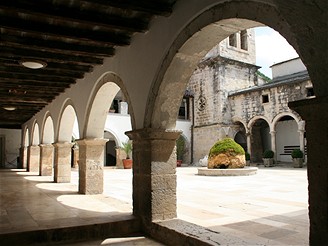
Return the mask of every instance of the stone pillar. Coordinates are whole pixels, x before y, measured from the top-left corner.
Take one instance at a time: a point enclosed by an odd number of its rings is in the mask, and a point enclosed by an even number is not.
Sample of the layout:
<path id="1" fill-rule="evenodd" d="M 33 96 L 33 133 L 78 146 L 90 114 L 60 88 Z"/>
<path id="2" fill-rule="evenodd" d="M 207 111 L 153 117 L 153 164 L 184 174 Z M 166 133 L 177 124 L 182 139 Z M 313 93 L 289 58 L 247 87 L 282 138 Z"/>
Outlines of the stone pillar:
<path id="1" fill-rule="evenodd" d="M 146 222 L 157 220 L 171 219 L 176 217 L 176 164 L 176 140 L 182 132 L 176 131 L 167 131 L 160 129 L 154 129 L 146 128 L 125 133 L 133 140 L 133 214 Z"/>
<path id="2" fill-rule="evenodd" d="M 73 168 L 78 168 L 79 158 L 79 149 L 76 145 L 74 148 L 73 146 Z"/>
<path id="3" fill-rule="evenodd" d="M 251 157 L 251 136 L 250 132 L 247 132 L 246 135 L 247 141 L 246 139 L 247 143 L 247 151 L 250 155 Z"/>
<path id="4" fill-rule="evenodd" d="M 69 183 L 71 179 L 71 151 L 72 143 L 66 142 L 62 143 L 57 143 L 53 144 L 55 148 L 54 161 L 54 181 L 57 183 Z"/>
<path id="5" fill-rule="evenodd" d="M 32 145 L 28 147 L 28 154 L 29 152 L 28 159 L 28 168 L 27 168 L 29 172 L 39 172 L 40 151 L 40 147 L 36 145 Z"/>
<path id="6" fill-rule="evenodd" d="M 53 171 L 53 164 L 54 146 L 51 144 L 40 144 L 40 176 L 52 176 Z"/>
<path id="7" fill-rule="evenodd" d="M 305 148 L 304 144 L 305 145 L 304 141 L 305 125 L 305 121 L 300 121 L 298 125 L 299 138 L 300 144 L 300 149 L 305 155 Z"/>
<path id="8" fill-rule="evenodd" d="M 277 160 L 276 145 L 276 131 L 270 131 L 271 139 L 271 149 L 274 153 L 274 158 L 275 162 Z"/>
<path id="9" fill-rule="evenodd" d="M 125 152 L 120 149 L 121 148 L 116 148 L 116 168 L 118 169 L 122 169 L 124 168 L 122 160 L 125 158 L 126 158 L 126 156 Z"/>
<path id="10" fill-rule="evenodd" d="M 24 146 L 20 148 L 20 168 L 25 169 L 27 168 L 27 153 L 28 155 L 27 147 Z"/>
<path id="11" fill-rule="evenodd" d="M 328 159 L 328 115 L 327 111 L 328 103 L 328 97 L 316 98 L 293 102 L 288 104 L 290 107 L 300 114 L 302 118 L 306 121 L 307 144 L 307 154 L 308 162 L 307 167 L 308 174 L 309 206 L 310 230 L 310 245 L 326 245 L 328 241 Z"/>
<path id="12" fill-rule="evenodd" d="M 103 193 L 103 173 L 104 159 L 105 145 L 108 140 L 106 139 L 84 139 L 77 141 L 79 146 L 79 193 L 84 194 L 99 194 Z"/>

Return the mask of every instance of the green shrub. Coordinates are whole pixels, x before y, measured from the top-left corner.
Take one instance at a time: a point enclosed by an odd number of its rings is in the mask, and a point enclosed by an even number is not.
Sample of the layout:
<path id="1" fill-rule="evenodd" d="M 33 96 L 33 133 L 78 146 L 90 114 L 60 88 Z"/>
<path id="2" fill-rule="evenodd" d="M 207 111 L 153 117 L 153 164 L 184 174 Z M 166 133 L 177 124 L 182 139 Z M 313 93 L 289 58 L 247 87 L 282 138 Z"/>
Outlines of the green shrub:
<path id="1" fill-rule="evenodd" d="M 265 150 L 263 154 L 263 158 L 266 158 L 264 159 L 269 158 L 273 158 L 274 156 L 274 152 L 271 150 Z"/>
<path id="2" fill-rule="evenodd" d="M 291 154 L 292 158 L 303 158 L 304 154 L 303 153 L 300 149 L 294 149 Z"/>
<path id="3" fill-rule="evenodd" d="M 245 157 L 246 161 L 249 161 L 250 159 L 250 154 L 247 152 L 245 152 Z"/>
<path id="4" fill-rule="evenodd" d="M 176 148 L 177 160 L 183 160 L 183 157 L 185 153 L 186 148 L 185 145 L 185 141 L 184 137 L 180 135 L 180 136 L 176 141 Z"/>
<path id="5" fill-rule="evenodd" d="M 232 155 L 244 155 L 245 153 L 244 149 L 237 143 L 232 139 L 230 138 L 225 138 L 221 140 L 217 142 L 216 142 L 210 150 L 209 155 L 209 157 L 219 155 L 217 154 L 224 153 L 228 153 Z"/>

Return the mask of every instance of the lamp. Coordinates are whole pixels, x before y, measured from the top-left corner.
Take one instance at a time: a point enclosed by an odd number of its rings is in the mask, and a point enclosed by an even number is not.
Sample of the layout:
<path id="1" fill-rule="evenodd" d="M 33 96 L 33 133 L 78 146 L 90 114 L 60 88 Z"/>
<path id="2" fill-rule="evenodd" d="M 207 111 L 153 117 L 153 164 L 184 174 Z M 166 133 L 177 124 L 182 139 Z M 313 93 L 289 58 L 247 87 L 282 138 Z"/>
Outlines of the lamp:
<path id="1" fill-rule="evenodd" d="M 2 108 L 8 111 L 12 111 L 16 110 L 16 107 L 12 106 L 6 106 Z"/>
<path id="2" fill-rule="evenodd" d="M 27 68 L 34 69 L 39 69 L 43 68 L 47 66 L 47 63 L 42 61 L 36 60 L 22 60 L 21 59 L 20 64 L 23 66 Z"/>

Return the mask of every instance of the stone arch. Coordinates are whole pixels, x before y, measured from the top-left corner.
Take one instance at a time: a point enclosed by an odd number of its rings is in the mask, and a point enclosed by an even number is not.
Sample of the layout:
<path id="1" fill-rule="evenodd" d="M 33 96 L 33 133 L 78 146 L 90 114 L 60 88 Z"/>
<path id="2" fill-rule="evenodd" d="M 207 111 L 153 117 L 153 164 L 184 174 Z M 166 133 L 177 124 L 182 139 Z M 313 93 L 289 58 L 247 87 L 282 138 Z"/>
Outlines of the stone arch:
<path id="1" fill-rule="evenodd" d="M 239 120 L 233 119 L 233 122 L 236 127 L 234 128 L 233 137 L 233 138 L 235 141 L 236 142 L 242 146 L 246 153 L 247 151 L 248 153 L 248 147 L 249 147 L 247 142 L 247 138 L 248 130 L 245 123 L 241 120 Z"/>
<path id="2" fill-rule="evenodd" d="M 135 122 L 133 114 L 133 110 L 129 96 L 123 82 L 119 76 L 112 72 L 108 72 L 103 75 L 97 82 L 89 101 L 88 106 L 86 117 L 86 124 L 83 129 L 83 134 L 84 138 L 103 138 L 103 133 L 106 119 L 109 107 L 115 96 L 121 89 L 128 103 L 129 107 L 129 111 L 131 118 L 132 129 L 135 125 Z"/>
<path id="3" fill-rule="evenodd" d="M 284 112 L 279 114 L 273 119 L 272 124 L 274 129 L 276 148 L 276 155 L 277 161 L 284 162 L 292 162 L 291 153 L 292 149 L 302 149 L 304 152 L 304 122 L 299 115 L 292 112 Z"/>
<path id="4" fill-rule="evenodd" d="M 37 122 L 35 121 L 34 121 L 32 130 L 31 135 L 32 133 L 31 145 L 39 145 L 40 143 L 40 137 L 39 126 Z"/>
<path id="5" fill-rule="evenodd" d="M 115 166 L 117 163 L 117 153 L 116 146 L 121 146 L 121 142 L 117 135 L 114 131 L 107 129 L 105 129 L 104 132 L 104 138 L 108 140 L 105 145 L 105 152 L 106 156 L 105 157 L 105 161 L 104 165 L 107 166 Z"/>
<path id="6" fill-rule="evenodd" d="M 242 124 L 246 131 L 247 134 L 249 131 L 247 124 L 243 119 L 237 116 L 233 116 L 232 119 L 232 121 L 235 125 L 236 123 L 238 124 Z"/>
<path id="7" fill-rule="evenodd" d="M 255 117 L 251 118 L 247 126 L 247 127 L 251 133 L 251 129 L 254 124 L 256 121 L 261 119 L 265 121 L 266 121 L 266 122 L 269 126 L 270 127 L 270 131 L 274 130 L 273 129 L 272 124 L 270 124 L 271 121 L 265 116 L 253 116 Z"/>
<path id="8" fill-rule="evenodd" d="M 272 128 L 273 126 L 272 130 L 275 130 L 276 126 L 276 125 L 282 117 L 289 116 L 293 118 L 297 123 L 298 124 L 302 121 L 301 117 L 295 112 L 282 112 L 275 116 L 273 120 L 272 121 Z"/>
<path id="9" fill-rule="evenodd" d="M 174 128 L 179 103 L 182 99 L 183 93 L 195 67 L 208 51 L 218 43 L 231 34 L 241 30 L 257 26 L 266 25 L 272 27 L 284 36 L 292 45 L 298 51 L 298 47 L 292 35 L 291 37 L 288 23 L 281 17 L 276 9 L 272 5 L 250 1 L 226 2 L 209 7 L 188 23 L 185 26 L 173 42 L 162 63 L 160 72 L 157 75 L 152 87 L 152 92 L 148 99 L 148 105 L 145 117 L 145 126 L 150 127 L 163 129 Z"/>
<path id="10" fill-rule="evenodd" d="M 272 127 L 271 127 L 269 122 L 271 122 L 264 116 L 255 116 L 249 121 L 248 126 L 250 134 L 250 140 L 251 146 L 248 147 L 250 151 L 251 156 L 251 160 L 254 162 L 261 162 L 262 160 L 262 156 L 263 152 L 267 149 L 272 149 L 271 137 Z M 265 126 L 267 125 L 268 127 Z"/>
<path id="11" fill-rule="evenodd" d="M 62 111 L 58 120 L 58 130 L 57 141 L 60 142 L 69 142 L 69 144 L 72 140 L 73 131 L 74 123 L 77 118 L 75 109 L 71 100 L 72 99 L 67 99 L 63 105 L 62 110 Z"/>
<path id="12" fill-rule="evenodd" d="M 30 139 L 29 130 L 27 126 L 25 126 L 23 135 L 23 142 L 22 140 L 23 147 L 28 147 L 30 144 Z"/>
<path id="13" fill-rule="evenodd" d="M 54 143 L 54 129 L 53 120 L 49 112 L 48 111 L 45 115 L 44 121 L 43 128 L 41 136 L 41 143 L 46 144 L 50 144 Z"/>

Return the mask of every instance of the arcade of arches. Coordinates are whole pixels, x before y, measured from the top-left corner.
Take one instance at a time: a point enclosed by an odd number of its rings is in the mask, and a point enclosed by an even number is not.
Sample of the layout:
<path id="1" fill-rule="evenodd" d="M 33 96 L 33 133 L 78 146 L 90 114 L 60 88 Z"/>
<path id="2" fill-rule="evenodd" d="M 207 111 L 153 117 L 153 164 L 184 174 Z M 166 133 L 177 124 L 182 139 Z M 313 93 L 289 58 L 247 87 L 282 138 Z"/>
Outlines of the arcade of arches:
<path id="1" fill-rule="evenodd" d="M 306 122 L 308 162 L 310 241 L 312 245 L 325 244 L 328 239 L 328 184 L 327 180 L 328 140 L 327 114 L 328 76 L 326 69 L 328 65 L 327 51 L 328 27 L 327 21 L 328 5 L 323 1 L 270 0 L 266 1 L 222 1 L 218 0 L 198 1 L 180 1 L 176 3 L 172 14 L 168 17 L 159 17 L 154 19 L 147 33 L 136 35 L 128 48 L 120 48 L 115 56 L 105 60 L 104 64 L 96 68 L 60 95 L 55 100 L 22 126 L 22 159 L 28 171 L 39 171 L 41 175 L 47 175 L 52 164 L 55 163 L 55 182 L 69 182 L 71 147 L 71 139 L 75 118 L 79 127 L 79 192 L 83 194 L 102 194 L 103 176 L 104 146 L 108 142 L 104 138 L 104 126 L 108 108 L 117 92 L 121 89 L 129 105 L 132 128 L 127 134 L 134 144 L 133 161 L 133 214 L 140 221 L 144 232 L 160 240 L 170 237 L 173 245 L 184 241 L 183 236 L 165 232 L 152 222 L 176 218 L 176 176 L 175 141 L 180 133 L 174 130 L 177 114 L 187 83 L 200 59 L 216 44 L 233 33 L 260 25 L 267 25 L 280 32 L 297 51 L 307 68 L 315 90 L 316 98 L 291 103 L 290 107 L 298 113 Z M 271 134 L 271 139 L 277 135 L 279 125 L 285 118 L 279 117 L 271 124 L 264 119 L 257 119 L 252 122 L 235 123 L 243 128 L 238 138 L 247 144 L 252 140 L 248 138 L 250 130 L 259 140 L 261 134 Z M 258 158 L 257 150 L 251 150 L 253 158 Z"/>

